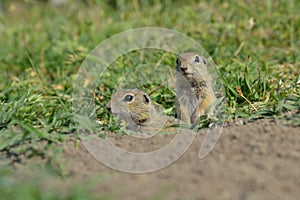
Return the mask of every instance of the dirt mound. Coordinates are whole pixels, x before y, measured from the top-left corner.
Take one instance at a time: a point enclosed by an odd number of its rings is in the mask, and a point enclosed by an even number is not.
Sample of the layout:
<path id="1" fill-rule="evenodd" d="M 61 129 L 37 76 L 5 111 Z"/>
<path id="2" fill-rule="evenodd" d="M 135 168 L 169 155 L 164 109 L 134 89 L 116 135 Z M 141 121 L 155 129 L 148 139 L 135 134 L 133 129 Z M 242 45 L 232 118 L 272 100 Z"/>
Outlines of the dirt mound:
<path id="1" fill-rule="evenodd" d="M 299 199 L 300 195 L 300 138 L 299 127 L 286 126 L 279 123 L 265 120 L 238 126 L 229 126 L 224 128 L 221 136 L 211 153 L 203 159 L 198 159 L 198 153 L 205 134 L 204 130 L 197 136 L 194 142 L 185 154 L 172 165 L 161 170 L 144 174 L 132 174 L 116 171 L 105 166 L 91 156 L 82 145 L 76 148 L 73 143 L 67 144 L 65 148 L 65 157 L 67 161 L 72 163 L 68 169 L 68 173 L 73 180 L 81 181 L 93 176 L 101 174 L 107 174 L 108 178 L 96 187 L 96 192 L 102 194 L 112 190 L 114 199 L 166 199 Z M 110 137 L 111 141 L 121 148 L 143 152 L 150 151 L 156 149 L 170 141 L 175 135 L 162 135 L 140 142 L 135 138 L 124 136 L 120 136 Z"/>

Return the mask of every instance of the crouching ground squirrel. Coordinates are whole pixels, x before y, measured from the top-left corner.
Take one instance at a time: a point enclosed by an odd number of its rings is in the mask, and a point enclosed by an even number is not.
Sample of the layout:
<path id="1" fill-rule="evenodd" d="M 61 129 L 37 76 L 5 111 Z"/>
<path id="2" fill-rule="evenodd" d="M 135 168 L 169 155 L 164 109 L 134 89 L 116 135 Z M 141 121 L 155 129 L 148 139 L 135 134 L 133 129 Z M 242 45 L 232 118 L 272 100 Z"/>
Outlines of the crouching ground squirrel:
<path id="1" fill-rule="evenodd" d="M 118 91 L 113 95 L 111 99 L 105 106 L 113 113 L 113 115 L 117 116 L 126 123 L 127 127 L 131 130 L 146 134 L 154 134 L 158 132 L 176 132 L 176 128 L 170 126 L 181 123 L 180 121 L 172 116 L 162 115 L 158 113 L 155 106 L 152 102 L 150 98 L 144 91 L 137 89 L 124 89 Z"/>
<path id="2" fill-rule="evenodd" d="M 200 116 L 204 114 L 210 106 L 216 99 L 216 97 L 211 87 L 211 83 L 212 79 L 207 69 L 207 62 L 205 58 L 194 53 L 184 53 L 179 55 L 176 61 L 176 96 L 177 94 L 176 106 L 177 114 L 178 118 L 187 123 L 197 124 Z"/>

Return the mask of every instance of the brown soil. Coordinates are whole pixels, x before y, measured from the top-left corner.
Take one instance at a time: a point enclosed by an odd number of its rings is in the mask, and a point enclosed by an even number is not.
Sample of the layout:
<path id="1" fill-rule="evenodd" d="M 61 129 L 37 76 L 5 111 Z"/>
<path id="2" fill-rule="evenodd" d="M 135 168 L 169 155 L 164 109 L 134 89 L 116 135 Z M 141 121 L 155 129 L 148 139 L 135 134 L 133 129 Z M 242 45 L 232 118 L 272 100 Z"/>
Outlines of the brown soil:
<path id="1" fill-rule="evenodd" d="M 110 194 L 110 199 L 300 199 L 300 136 L 299 127 L 286 126 L 276 121 L 263 120 L 243 125 L 231 125 L 224 128 L 221 136 L 211 153 L 203 159 L 198 159 L 198 153 L 204 137 L 205 131 L 200 132 L 187 152 L 173 164 L 158 171 L 142 174 L 132 174 L 116 171 L 105 166 L 91 156 L 81 143 L 77 148 L 72 141 L 65 145 L 64 159 L 68 165 L 66 171 L 68 177 L 55 181 L 67 185 L 83 182 L 93 177 L 103 178 L 102 182 L 96 185 L 94 192 L 98 194 Z M 170 141 L 175 135 L 162 135 L 143 141 L 124 135 L 126 136 L 113 136 L 109 138 L 119 147 L 140 152 L 150 151 L 156 149 Z"/>

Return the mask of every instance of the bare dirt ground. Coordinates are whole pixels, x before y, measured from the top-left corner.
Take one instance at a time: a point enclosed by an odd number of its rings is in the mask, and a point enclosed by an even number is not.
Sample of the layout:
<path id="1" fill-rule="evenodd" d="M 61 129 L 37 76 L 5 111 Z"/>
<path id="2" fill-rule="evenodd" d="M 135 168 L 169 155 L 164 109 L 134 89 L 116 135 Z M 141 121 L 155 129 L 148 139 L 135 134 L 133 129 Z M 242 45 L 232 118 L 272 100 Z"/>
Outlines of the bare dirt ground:
<path id="1" fill-rule="evenodd" d="M 92 190 L 99 195 L 109 194 L 109 199 L 300 199 L 300 135 L 299 126 L 287 126 L 278 121 L 270 120 L 261 120 L 243 125 L 230 125 L 224 128 L 221 136 L 211 153 L 203 159 L 198 159 L 198 153 L 205 134 L 204 130 L 197 136 L 194 142 L 185 154 L 173 164 L 158 171 L 142 174 L 132 174 L 116 171 L 105 166 L 91 156 L 81 143 L 77 146 L 72 142 L 66 143 L 63 159 L 68 164 L 66 170 L 67 174 L 66 178 L 56 178 L 52 180 L 59 185 L 67 186 L 76 183 L 81 183 L 91 178 L 104 179 Z M 160 135 L 144 141 L 138 141 L 138 139 L 124 135 L 110 138 L 116 145 L 126 149 L 133 149 L 142 152 L 155 149 L 169 142 L 175 136 L 171 135 Z"/>

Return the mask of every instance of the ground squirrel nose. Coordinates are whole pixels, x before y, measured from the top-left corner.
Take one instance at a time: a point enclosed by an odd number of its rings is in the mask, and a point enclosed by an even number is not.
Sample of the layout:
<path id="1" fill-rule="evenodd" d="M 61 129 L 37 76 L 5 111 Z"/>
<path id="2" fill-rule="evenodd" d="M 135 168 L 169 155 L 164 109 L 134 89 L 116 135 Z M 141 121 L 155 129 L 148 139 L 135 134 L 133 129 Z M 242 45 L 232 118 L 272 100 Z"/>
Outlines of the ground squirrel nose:
<path id="1" fill-rule="evenodd" d="M 180 68 L 181 70 L 185 75 L 187 71 L 187 67 L 183 67 L 185 66 L 181 67 Z"/>

